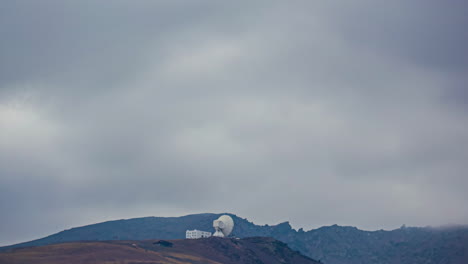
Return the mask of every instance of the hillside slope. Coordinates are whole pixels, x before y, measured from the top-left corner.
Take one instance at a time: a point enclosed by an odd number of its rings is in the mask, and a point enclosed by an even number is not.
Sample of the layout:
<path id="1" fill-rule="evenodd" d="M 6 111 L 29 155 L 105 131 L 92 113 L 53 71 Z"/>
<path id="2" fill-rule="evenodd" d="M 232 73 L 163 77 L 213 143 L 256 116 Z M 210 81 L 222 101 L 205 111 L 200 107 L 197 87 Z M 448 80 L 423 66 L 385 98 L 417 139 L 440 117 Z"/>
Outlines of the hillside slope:
<path id="1" fill-rule="evenodd" d="M 193 240 L 179 240 L 159 241 L 155 240 L 135 241 L 84 242 L 74 242 L 57 244 L 45 246 L 16 249 L 10 252 L 0 253 L 0 264 L 19 264 L 23 263 L 52 264 L 66 263 L 71 264 L 92 264 L 96 263 L 117 264 L 146 264 L 169 263 L 180 264 L 184 263 L 191 264 L 259 264 L 263 263 L 274 264 L 290 263 L 303 264 L 316 264 L 320 263 L 291 250 L 286 244 L 271 238 L 254 237 L 244 239 L 212 238 Z"/>
<path id="2" fill-rule="evenodd" d="M 440 229 L 428 228 L 402 228 L 389 231 L 365 231 L 352 227 L 334 225 L 307 231 L 292 229 L 288 222 L 270 226 L 266 225 L 262 226 L 256 225 L 240 217 L 230 214 L 235 221 L 234 236 L 242 238 L 255 236 L 272 237 L 285 243 L 290 247 L 312 258 L 331 264 L 357 264 L 364 263 L 391 264 L 395 263 L 406 264 L 433 263 L 456 264 L 468 264 L 468 228 L 464 227 Z M 73 241 L 132 240 L 165 239 L 179 239 L 184 238 L 186 229 L 212 230 L 212 221 L 220 216 L 220 214 L 197 214 L 180 217 L 150 217 L 111 221 L 87 226 L 74 228 L 40 239 L 7 247 L 0 248 L 1 251 L 19 247 L 45 245 Z"/>
<path id="3" fill-rule="evenodd" d="M 117 220 L 94 224 L 70 229 L 39 239 L 6 247 L 0 248 L 0 251 L 12 247 L 21 247 L 45 245 L 64 242 L 77 241 L 127 240 L 168 239 L 184 239 L 186 229 L 196 229 L 200 230 L 213 231 L 212 222 L 223 214 L 196 214 L 179 217 L 147 217 L 121 220 Z M 237 237 L 268 236 L 272 237 L 276 234 L 281 234 L 292 230 L 289 224 L 285 223 L 275 226 L 258 226 L 246 220 L 229 213 L 233 218 L 235 223 L 235 227 L 233 231 L 233 236 Z"/>

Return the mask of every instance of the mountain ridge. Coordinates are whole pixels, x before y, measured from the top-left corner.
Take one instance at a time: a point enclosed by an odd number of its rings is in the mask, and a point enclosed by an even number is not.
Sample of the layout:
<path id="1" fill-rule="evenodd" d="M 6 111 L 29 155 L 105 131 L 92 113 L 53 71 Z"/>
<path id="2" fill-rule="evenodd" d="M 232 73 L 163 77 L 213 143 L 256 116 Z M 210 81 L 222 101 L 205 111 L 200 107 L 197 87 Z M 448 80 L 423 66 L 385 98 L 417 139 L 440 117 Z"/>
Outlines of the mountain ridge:
<path id="1" fill-rule="evenodd" d="M 444 228 L 412 227 L 403 227 L 393 230 L 364 231 L 355 227 L 332 225 L 306 231 L 300 229 L 295 231 L 287 221 L 274 225 L 257 225 L 233 214 L 228 214 L 234 219 L 235 225 L 233 232 L 233 236 L 241 238 L 250 237 L 272 237 L 289 245 L 292 249 L 297 250 L 306 256 L 332 264 L 357 263 L 449 263 L 454 264 L 468 263 L 468 228 L 464 227 Z M 134 240 L 157 239 L 184 239 L 186 229 L 196 229 L 208 231 L 212 231 L 212 221 L 223 214 L 196 214 L 179 217 L 149 217 L 115 220 L 73 228 L 36 240 L 0 248 L 0 252 L 13 248 L 53 244 L 71 241 Z"/>

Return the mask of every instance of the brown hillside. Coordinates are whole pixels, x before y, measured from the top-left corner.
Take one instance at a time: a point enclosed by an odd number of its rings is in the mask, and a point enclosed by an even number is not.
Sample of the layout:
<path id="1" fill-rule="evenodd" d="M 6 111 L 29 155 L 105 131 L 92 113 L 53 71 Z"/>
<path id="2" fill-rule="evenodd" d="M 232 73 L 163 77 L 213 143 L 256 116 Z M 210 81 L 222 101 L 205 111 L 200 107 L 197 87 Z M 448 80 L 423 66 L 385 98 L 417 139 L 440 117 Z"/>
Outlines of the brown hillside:
<path id="1" fill-rule="evenodd" d="M 154 264 L 158 263 L 189 264 L 240 264 L 261 263 L 276 264 L 284 263 L 307 264 L 313 264 L 317 262 L 292 250 L 285 244 L 271 238 L 255 238 L 235 239 L 209 238 L 194 240 L 176 240 L 160 241 L 156 240 L 136 241 L 83 242 L 65 243 L 45 246 L 17 249 L 4 253 L 0 253 L 0 264 L 19 264 L 27 263 L 44 264 L 93 264 L 97 263 L 114 264 Z"/>

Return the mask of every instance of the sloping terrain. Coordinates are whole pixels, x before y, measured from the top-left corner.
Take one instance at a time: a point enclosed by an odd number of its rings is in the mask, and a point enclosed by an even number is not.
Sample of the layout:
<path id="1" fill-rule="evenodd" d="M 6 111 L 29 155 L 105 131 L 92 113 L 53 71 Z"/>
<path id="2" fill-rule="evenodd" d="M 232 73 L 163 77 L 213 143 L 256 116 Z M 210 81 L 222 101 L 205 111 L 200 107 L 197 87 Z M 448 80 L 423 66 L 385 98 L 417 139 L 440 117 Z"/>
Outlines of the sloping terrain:
<path id="1" fill-rule="evenodd" d="M 184 263 L 197 264 L 247 264 L 254 263 L 259 264 L 263 263 L 274 264 L 288 263 L 307 264 L 315 264 L 319 263 L 292 250 L 283 243 L 273 239 L 256 237 L 243 239 L 223 238 L 212 238 L 192 240 L 180 240 L 160 241 L 156 240 L 132 241 L 86 242 L 72 242 L 45 246 L 16 249 L 9 252 L 0 253 L 0 264 L 13 264 L 31 263 L 40 264 L 57 264 L 62 263 L 75 264 L 92 264 L 96 263 L 117 264 L 146 264 L 167 263 L 180 264 Z"/>
<path id="2" fill-rule="evenodd" d="M 365 263 L 388 264 L 398 263 L 403 264 L 435 263 L 452 264 L 468 264 L 468 227 L 447 228 L 443 229 L 406 227 L 388 231 L 365 231 L 352 227 L 334 225 L 307 231 L 291 229 L 290 223 L 286 222 L 271 226 L 266 225 L 262 226 L 256 225 L 240 217 L 230 214 L 236 223 L 232 235 L 242 238 L 257 236 L 274 238 L 288 244 L 292 249 L 297 250 L 305 255 L 328 264 L 358 264 Z M 194 229 L 212 231 L 212 222 L 220 216 L 220 214 L 197 214 L 180 217 L 150 217 L 111 221 L 71 229 L 40 239 L 7 247 L 0 248 L 0 252 L 17 247 L 45 245 L 73 241 L 132 240 L 167 239 L 184 239 L 186 229 Z"/>
<path id="3" fill-rule="evenodd" d="M 394 264 L 417 264 L 421 263 L 428 264 L 468 264 L 468 228 L 446 228 L 442 229 L 428 228 L 402 228 L 389 231 L 363 231 L 353 227 L 335 226 L 324 227 L 299 234 L 295 241 L 288 243 L 291 247 L 306 253 L 313 258 L 321 260 L 326 263 L 337 264 L 371 263 Z"/>

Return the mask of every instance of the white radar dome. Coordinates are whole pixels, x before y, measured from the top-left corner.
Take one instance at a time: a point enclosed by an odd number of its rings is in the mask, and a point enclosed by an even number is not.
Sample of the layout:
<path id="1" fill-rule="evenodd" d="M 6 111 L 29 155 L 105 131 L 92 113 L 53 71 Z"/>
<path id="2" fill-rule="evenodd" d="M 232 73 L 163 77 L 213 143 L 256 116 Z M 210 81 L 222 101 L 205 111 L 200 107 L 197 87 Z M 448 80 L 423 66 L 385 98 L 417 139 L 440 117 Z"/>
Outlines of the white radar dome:
<path id="1" fill-rule="evenodd" d="M 218 219 L 213 221 L 213 227 L 215 228 L 215 232 L 212 236 L 221 237 L 227 237 L 232 231 L 234 226 L 234 222 L 232 218 L 227 215 L 223 215 L 218 218 Z"/>

